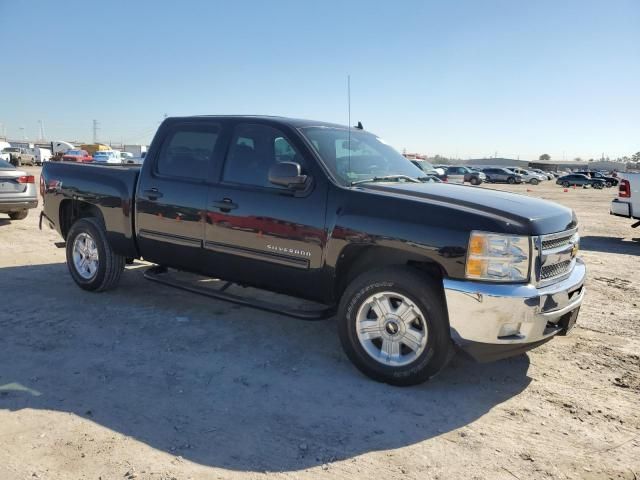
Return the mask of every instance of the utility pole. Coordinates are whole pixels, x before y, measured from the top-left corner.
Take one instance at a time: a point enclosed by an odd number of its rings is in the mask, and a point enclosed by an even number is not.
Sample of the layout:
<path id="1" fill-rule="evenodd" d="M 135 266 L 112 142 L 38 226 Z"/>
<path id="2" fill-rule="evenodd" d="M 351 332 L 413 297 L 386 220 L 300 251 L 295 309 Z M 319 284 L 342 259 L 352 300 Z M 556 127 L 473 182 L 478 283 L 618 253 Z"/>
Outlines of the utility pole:
<path id="1" fill-rule="evenodd" d="M 39 139 L 44 141 L 45 137 L 44 124 L 42 120 L 38 120 L 39 126 Z"/>
<path id="2" fill-rule="evenodd" d="M 93 142 L 94 144 L 98 142 L 98 137 L 99 123 L 98 121 L 94 119 L 93 122 Z"/>

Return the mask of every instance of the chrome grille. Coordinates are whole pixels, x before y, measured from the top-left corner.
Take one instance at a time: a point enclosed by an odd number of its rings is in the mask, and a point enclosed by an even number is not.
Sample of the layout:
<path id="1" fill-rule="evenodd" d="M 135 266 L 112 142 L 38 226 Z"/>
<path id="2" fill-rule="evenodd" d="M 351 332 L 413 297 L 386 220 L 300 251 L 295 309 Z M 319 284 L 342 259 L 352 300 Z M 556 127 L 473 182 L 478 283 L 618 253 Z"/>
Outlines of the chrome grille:
<path id="1" fill-rule="evenodd" d="M 573 262 L 572 260 L 567 260 L 562 262 L 542 267 L 541 272 L 540 279 L 545 280 L 563 275 L 568 272 Z"/>
<path id="2" fill-rule="evenodd" d="M 564 236 L 550 239 L 546 240 L 542 239 L 542 249 L 547 250 L 557 248 L 568 245 L 573 237 L 574 233 L 572 232 Z"/>
<path id="3" fill-rule="evenodd" d="M 547 285 L 561 280 L 570 274 L 575 264 L 575 247 L 579 241 L 579 237 L 576 228 L 562 232 L 540 236 L 535 243 L 537 250 L 537 257 L 535 260 L 536 269 L 535 267 L 536 281 L 538 285 Z"/>

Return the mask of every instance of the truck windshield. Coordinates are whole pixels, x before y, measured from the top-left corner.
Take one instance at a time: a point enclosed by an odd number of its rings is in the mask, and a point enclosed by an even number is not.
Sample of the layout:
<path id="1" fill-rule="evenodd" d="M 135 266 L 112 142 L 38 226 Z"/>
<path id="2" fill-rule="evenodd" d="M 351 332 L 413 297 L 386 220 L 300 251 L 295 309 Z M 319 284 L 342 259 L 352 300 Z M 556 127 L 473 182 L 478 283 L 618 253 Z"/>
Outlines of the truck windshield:
<path id="1" fill-rule="evenodd" d="M 401 181 L 407 177 L 411 179 L 416 179 L 424 177 L 424 172 L 379 138 L 372 134 L 353 128 L 349 139 L 349 130 L 345 128 L 329 127 L 305 127 L 300 130 L 317 152 L 323 162 L 340 184 L 349 186 L 356 182 L 385 179 L 392 181 Z"/>

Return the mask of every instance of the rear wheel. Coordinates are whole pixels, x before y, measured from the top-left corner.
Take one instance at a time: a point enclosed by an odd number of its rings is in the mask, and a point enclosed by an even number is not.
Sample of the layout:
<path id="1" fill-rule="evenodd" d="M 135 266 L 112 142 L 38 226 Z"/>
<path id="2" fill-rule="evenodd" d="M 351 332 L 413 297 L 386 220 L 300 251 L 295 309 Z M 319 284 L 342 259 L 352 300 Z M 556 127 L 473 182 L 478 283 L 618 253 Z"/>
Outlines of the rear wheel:
<path id="1" fill-rule="evenodd" d="M 28 215 L 28 210 L 21 210 L 23 211 L 9 213 L 9 216 L 11 220 L 21 220 L 25 219 Z"/>
<path id="2" fill-rule="evenodd" d="M 346 354 L 359 370 L 374 380 L 400 386 L 414 385 L 425 381 L 443 369 L 452 354 L 452 349 L 446 312 L 441 292 L 417 272 L 412 269 L 395 267 L 363 273 L 350 284 L 342 297 L 338 312 L 339 336 Z"/>
<path id="3" fill-rule="evenodd" d="M 67 265 L 71 275 L 76 284 L 85 290 L 96 291 L 102 291 L 114 288 L 118 283 L 125 264 L 125 257 L 114 253 L 106 237 L 104 226 L 96 218 L 83 218 L 73 224 L 66 238 L 66 247 Z"/>
<path id="4" fill-rule="evenodd" d="M 594 185 L 593 183 L 593 187 L 597 189 L 603 189 L 603 184 L 599 183 L 595 183 Z"/>
<path id="5" fill-rule="evenodd" d="M 607 181 L 605 184 L 605 185 L 607 188 L 611 188 L 613 186 L 612 183 L 613 182 Z"/>
<path id="6" fill-rule="evenodd" d="M 530 184 L 533 185 L 537 185 L 539 184 L 539 180 L 535 178 L 533 178 L 530 180 Z"/>

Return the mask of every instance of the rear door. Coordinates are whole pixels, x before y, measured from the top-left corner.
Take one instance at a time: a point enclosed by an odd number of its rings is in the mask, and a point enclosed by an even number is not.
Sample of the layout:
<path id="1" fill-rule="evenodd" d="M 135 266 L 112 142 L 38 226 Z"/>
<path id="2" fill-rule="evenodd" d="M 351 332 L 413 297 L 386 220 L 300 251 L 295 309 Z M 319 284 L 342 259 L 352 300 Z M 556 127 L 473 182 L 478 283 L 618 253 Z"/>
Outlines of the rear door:
<path id="1" fill-rule="evenodd" d="M 320 174 L 317 164 L 310 156 L 306 146 L 294 130 L 278 124 L 241 122 L 235 125 L 228 147 L 224 165 L 219 174 L 220 182 L 210 188 L 205 233 L 206 268 L 217 276 L 237 282 L 308 297 L 315 292 L 320 293 L 319 282 L 325 236 L 324 230 L 327 188 L 326 178 Z M 301 165 L 303 173 L 313 179 L 305 190 L 296 191 L 271 184 L 268 179 L 269 168 L 277 162 L 292 161 Z"/>
<path id="2" fill-rule="evenodd" d="M 221 125 L 217 123 L 196 122 L 192 123 L 176 123 L 166 129 L 159 148 L 145 160 L 136 196 L 136 219 L 138 243 L 143 257 L 149 261 L 200 272 L 208 190 L 212 171 L 219 154 Z"/>

